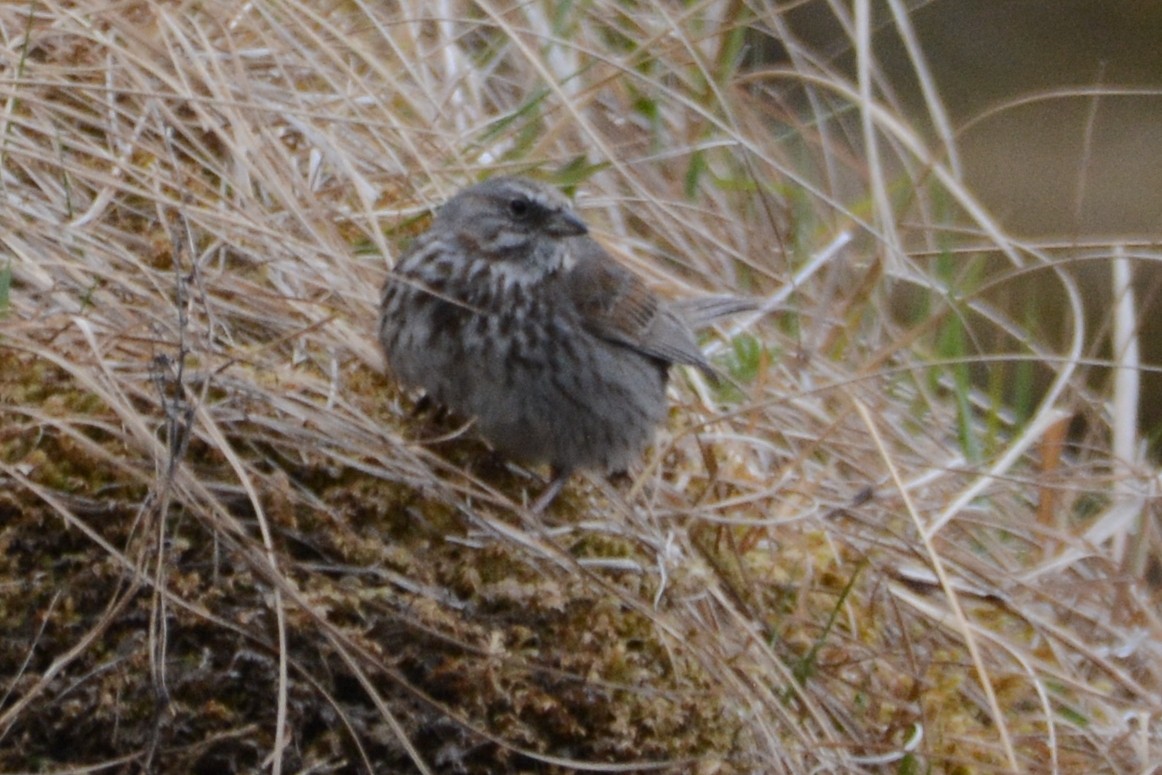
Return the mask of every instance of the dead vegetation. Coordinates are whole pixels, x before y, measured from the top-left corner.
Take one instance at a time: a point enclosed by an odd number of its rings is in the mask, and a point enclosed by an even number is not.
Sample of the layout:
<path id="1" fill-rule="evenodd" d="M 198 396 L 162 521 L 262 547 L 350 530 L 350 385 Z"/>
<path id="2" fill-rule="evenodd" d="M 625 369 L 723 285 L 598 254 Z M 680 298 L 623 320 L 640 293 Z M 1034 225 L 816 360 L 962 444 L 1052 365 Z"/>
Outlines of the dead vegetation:
<path id="1" fill-rule="evenodd" d="M 1151 545 L 1153 471 L 1112 452 L 1126 432 L 1109 396 L 1086 386 L 1079 293 L 1046 250 L 1007 238 L 974 203 L 951 166 L 892 111 L 793 45 L 791 65 L 762 64 L 745 53 L 761 34 L 786 35 L 773 9 L 677 4 L 234 4 L 10 3 L 1 7 L 0 245 L 0 769 L 7 771 L 565 772 L 1148 771 L 1162 761 L 1158 609 L 1134 564 Z M 498 463 L 469 433 L 411 416 L 413 401 L 383 376 L 372 325 L 386 268 L 443 195 L 489 172 L 532 170 L 581 192 L 580 205 L 608 247 L 667 294 L 736 291 L 776 299 L 780 311 L 709 342 L 736 384 L 717 388 L 681 375 L 669 429 L 628 481 L 576 480 L 542 523 L 520 505 L 541 486 L 538 475 Z M 1057 278 L 1066 337 L 1043 337 L 989 295 L 1033 272 Z M 1086 426 L 1064 441 L 1071 416 Z"/>

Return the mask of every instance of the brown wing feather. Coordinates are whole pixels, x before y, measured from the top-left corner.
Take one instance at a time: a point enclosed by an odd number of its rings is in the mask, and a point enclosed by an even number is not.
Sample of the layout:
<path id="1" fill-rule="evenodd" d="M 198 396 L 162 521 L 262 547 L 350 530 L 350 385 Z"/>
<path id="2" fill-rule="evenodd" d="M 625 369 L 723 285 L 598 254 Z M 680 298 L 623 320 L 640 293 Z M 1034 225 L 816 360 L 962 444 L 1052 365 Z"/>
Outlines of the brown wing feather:
<path id="1" fill-rule="evenodd" d="M 594 241 L 587 237 L 578 237 L 570 247 L 574 252 L 575 262 L 568 276 L 567 294 L 582 318 L 583 326 L 591 333 L 606 340 L 626 346 L 666 362 L 693 365 L 713 376 L 714 371 L 702 354 L 687 323 L 663 302 L 634 274 L 617 263 Z"/>

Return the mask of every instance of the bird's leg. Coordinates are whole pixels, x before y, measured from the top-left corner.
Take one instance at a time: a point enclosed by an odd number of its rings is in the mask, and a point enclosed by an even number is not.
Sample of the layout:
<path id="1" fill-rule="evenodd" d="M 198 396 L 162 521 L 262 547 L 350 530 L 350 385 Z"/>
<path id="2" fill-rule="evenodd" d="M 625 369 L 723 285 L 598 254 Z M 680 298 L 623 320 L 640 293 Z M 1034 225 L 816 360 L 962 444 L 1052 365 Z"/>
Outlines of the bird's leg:
<path id="1" fill-rule="evenodd" d="M 530 512 L 534 514 L 540 514 L 555 500 L 572 474 L 571 470 L 552 466 L 550 481 L 546 487 L 530 506 Z"/>
<path id="2" fill-rule="evenodd" d="M 421 416 L 428 411 L 433 408 L 434 403 L 429 395 L 425 392 L 415 403 L 410 414 L 413 418 Z"/>
<path id="3" fill-rule="evenodd" d="M 416 402 L 410 414 L 411 418 L 418 418 L 427 414 L 429 423 L 433 425 L 441 425 L 452 415 L 447 406 L 437 403 L 426 391 Z"/>

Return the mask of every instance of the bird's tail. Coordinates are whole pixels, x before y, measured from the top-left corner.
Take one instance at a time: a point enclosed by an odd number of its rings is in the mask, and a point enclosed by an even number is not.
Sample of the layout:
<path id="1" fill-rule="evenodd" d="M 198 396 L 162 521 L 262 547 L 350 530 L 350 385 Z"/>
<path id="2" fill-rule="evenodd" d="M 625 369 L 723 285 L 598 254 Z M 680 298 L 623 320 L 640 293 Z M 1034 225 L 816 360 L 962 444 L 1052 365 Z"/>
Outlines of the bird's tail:
<path id="1" fill-rule="evenodd" d="M 760 305 L 757 300 L 737 296 L 721 295 L 678 299 L 669 302 L 670 309 L 692 330 L 697 331 L 710 325 L 725 317 L 757 309 Z"/>

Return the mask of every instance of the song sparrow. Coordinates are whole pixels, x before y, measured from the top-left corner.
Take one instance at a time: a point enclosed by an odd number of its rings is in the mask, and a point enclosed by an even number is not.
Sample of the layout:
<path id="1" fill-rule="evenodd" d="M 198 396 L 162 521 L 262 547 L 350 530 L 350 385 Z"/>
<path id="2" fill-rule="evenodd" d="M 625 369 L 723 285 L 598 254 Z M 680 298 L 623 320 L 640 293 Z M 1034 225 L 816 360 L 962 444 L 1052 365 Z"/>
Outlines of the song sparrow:
<path id="1" fill-rule="evenodd" d="M 555 189 L 524 178 L 496 177 L 458 192 L 438 212 L 431 226 L 400 260 L 384 286 L 378 332 L 390 372 L 404 384 L 422 388 L 434 402 L 475 421 L 480 434 L 500 453 L 523 462 L 552 464 L 553 480 L 532 508 L 545 508 L 575 468 L 623 471 L 642 452 L 665 417 L 668 368 L 672 363 L 692 365 L 713 376 L 714 371 L 698 347 L 691 331 L 723 316 L 754 307 L 748 300 L 723 296 L 664 303 L 587 235 L 587 227 Z"/>

